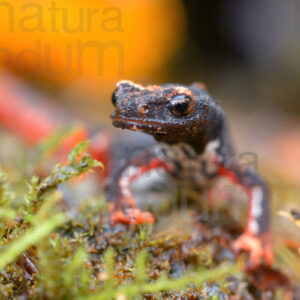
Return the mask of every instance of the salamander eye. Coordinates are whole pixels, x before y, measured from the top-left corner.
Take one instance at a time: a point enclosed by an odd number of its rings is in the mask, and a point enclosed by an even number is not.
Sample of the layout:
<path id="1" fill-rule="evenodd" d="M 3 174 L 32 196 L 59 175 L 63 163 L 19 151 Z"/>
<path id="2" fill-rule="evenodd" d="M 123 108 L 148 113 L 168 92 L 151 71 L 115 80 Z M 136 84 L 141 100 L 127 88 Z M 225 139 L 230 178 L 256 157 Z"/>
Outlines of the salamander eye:
<path id="1" fill-rule="evenodd" d="M 116 100 L 115 90 L 112 95 L 111 100 L 113 105 L 116 106 L 117 98 Z"/>
<path id="2" fill-rule="evenodd" d="M 174 97 L 167 103 L 167 105 L 168 107 L 173 114 L 177 116 L 184 116 L 189 114 L 192 110 L 192 99 L 189 97 L 185 95 L 178 95 Z"/>

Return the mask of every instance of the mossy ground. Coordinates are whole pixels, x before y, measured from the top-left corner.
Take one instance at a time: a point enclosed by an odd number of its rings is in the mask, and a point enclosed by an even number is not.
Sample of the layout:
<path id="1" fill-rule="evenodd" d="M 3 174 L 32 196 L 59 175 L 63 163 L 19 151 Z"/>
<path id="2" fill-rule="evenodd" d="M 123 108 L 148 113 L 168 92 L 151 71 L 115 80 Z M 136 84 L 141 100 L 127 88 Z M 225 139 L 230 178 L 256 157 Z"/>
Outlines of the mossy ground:
<path id="1" fill-rule="evenodd" d="M 57 166 L 47 175 L 47 160 L 51 160 L 49 154 L 54 144 L 52 139 L 40 147 L 34 159 L 25 151 L 20 150 L 23 158 L 15 164 L 5 164 L 1 170 L 0 179 L 0 232 L 1 236 L 0 251 L 0 299 L 205 299 L 284 299 L 298 298 L 297 270 L 285 265 L 299 263 L 297 253 L 287 248 L 280 248 L 276 265 L 282 272 L 267 268 L 263 268 L 251 273 L 244 271 L 245 255 L 237 259 L 231 249 L 232 242 L 241 232 L 242 228 L 222 212 L 222 222 L 207 221 L 201 218 L 201 212 L 196 212 L 197 218 L 194 222 L 189 209 L 178 214 L 175 211 L 166 223 L 159 219 L 154 225 L 109 226 L 107 206 L 104 200 L 105 195 L 101 193 L 96 197 L 86 197 L 72 208 L 66 199 L 62 190 L 83 184 L 84 180 L 83 175 L 102 165 L 95 161 L 87 154 L 82 154 L 88 144 L 83 143 L 73 149 L 65 166 Z M 41 177 L 33 176 L 36 171 Z"/>

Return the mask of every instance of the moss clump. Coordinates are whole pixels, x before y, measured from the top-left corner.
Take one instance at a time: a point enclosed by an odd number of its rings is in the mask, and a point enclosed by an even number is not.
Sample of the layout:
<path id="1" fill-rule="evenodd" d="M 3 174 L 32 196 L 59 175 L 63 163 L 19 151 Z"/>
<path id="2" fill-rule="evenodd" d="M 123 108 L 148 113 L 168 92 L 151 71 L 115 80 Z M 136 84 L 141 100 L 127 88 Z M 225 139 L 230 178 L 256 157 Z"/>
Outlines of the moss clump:
<path id="1" fill-rule="evenodd" d="M 19 182 L 12 180 L 8 185 L 8 178 L 1 168 L 0 173 L 0 299 L 14 299 L 20 295 L 30 299 L 191 299 L 228 299 L 239 294 L 240 299 L 251 299 L 251 293 L 254 297 L 263 295 L 258 289 L 252 286 L 245 273 L 241 271 L 242 267 L 241 263 L 237 263 L 230 249 L 230 245 L 234 237 L 220 226 L 198 222 L 194 222 L 190 232 L 170 234 L 156 228 L 160 226 L 129 226 L 118 225 L 113 227 L 109 225 L 106 205 L 101 196 L 94 198 L 90 197 L 81 201 L 78 207 L 70 209 L 59 187 L 74 179 L 103 166 L 84 152 L 88 146 L 88 142 L 81 142 L 69 153 L 67 166 L 56 165 L 50 175 L 42 177 L 32 176 L 25 190 L 20 181 L 24 182 L 26 178 L 10 174 L 12 178 L 19 178 Z M 42 148 L 44 153 L 48 152 L 46 143 Z M 52 149 L 55 142 L 48 142 Z M 22 175 L 27 172 L 18 170 Z"/>

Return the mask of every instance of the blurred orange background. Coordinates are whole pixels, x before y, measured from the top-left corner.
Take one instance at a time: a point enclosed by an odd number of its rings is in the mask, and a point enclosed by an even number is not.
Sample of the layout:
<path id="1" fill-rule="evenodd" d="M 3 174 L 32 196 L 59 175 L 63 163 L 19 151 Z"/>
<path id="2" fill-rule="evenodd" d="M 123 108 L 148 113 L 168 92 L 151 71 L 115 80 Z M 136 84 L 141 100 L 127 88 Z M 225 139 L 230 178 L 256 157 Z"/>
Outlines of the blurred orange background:
<path id="1" fill-rule="evenodd" d="M 0 55 L 2 64 L 22 76 L 37 81 L 43 81 L 50 85 L 64 86 L 72 83 L 81 81 L 87 84 L 88 88 L 107 89 L 111 91 L 116 81 L 123 78 L 151 80 L 158 78 L 164 79 L 164 68 L 181 46 L 185 35 L 185 16 L 181 1 L 177 0 L 104 0 L 100 1 L 90 0 L 70 1 L 72 0 L 52 1 L 18 1 L 0 2 Z"/>

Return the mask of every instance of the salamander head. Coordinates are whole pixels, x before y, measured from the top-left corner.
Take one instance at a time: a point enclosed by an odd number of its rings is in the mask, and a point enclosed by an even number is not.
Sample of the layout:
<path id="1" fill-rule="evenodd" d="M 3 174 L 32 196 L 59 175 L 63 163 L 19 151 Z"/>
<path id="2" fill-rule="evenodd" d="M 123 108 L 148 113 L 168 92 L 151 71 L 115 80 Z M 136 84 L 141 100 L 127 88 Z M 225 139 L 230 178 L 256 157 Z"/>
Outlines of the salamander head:
<path id="1" fill-rule="evenodd" d="M 209 95 L 199 84 L 195 84 L 188 86 L 178 84 L 152 85 L 144 87 L 129 81 L 119 81 L 112 97 L 112 102 L 115 108 L 111 116 L 114 126 L 120 128 L 141 131 L 152 135 L 158 141 L 169 143 L 189 142 L 201 139 L 208 140 L 212 130 L 217 122 L 216 116 L 217 106 Z"/>

